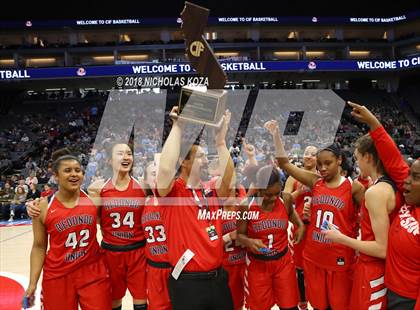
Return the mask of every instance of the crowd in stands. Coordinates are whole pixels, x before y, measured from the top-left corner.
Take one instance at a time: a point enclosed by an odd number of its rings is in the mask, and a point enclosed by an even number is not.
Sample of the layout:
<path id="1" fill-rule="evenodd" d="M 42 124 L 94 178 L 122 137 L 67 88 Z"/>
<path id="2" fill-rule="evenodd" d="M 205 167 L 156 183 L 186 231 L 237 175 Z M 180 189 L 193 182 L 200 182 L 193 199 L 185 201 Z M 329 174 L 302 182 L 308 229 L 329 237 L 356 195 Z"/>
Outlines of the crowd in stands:
<path id="1" fill-rule="evenodd" d="M 19 219 L 27 219 L 28 217 L 25 205 L 26 202 L 42 197 L 47 197 L 52 195 L 55 190 L 52 184 L 48 183 L 44 184 L 42 187 L 38 186 L 38 181 L 34 171 L 29 178 L 24 179 L 23 175 L 12 175 L 9 179 L 4 175 L 1 176 L 0 183 L 0 198 L 1 216 L 3 220 L 13 221 Z"/>
<path id="2" fill-rule="evenodd" d="M 168 97 L 165 110 L 156 108 L 153 115 L 149 118 L 142 119 L 141 124 L 135 124 L 134 135 L 141 138 L 134 142 L 131 132 L 125 135 L 116 127 L 101 128 L 100 124 L 107 121 L 106 117 L 112 117 L 110 124 L 131 124 L 126 115 L 120 114 L 102 117 L 106 104 L 112 100 L 104 94 L 86 96 L 75 103 L 39 103 L 34 102 L 15 107 L 4 118 L 14 117 L 9 123 L 3 122 L 0 138 L 0 147 L 4 155 L 0 162 L 6 161 L 6 165 L 0 165 L 0 192 L 1 214 L 3 220 L 12 220 L 26 217 L 25 202 L 40 196 L 49 196 L 55 191 L 56 184 L 52 171 L 51 153 L 55 150 L 66 146 L 79 156 L 85 168 L 85 185 L 99 178 L 106 178 L 109 172 L 107 162 L 107 146 L 111 140 L 126 140 L 128 136 L 134 144 L 135 163 L 132 174 L 141 178 L 147 161 L 153 160 L 155 154 L 160 151 L 162 143 L 166 138 L 170 129 L 169 111 L 176 101 L 178 95 L 175 93 Z M 252 135 L 247 137 L 246 142 L 254 146 L 257 162 L 264 163 L 272 161 L 273 147 L 267 132 L 262 129 L 263 122 L 272 117 L 272 107 L 279 103 L 275 101 L 269 104 L 270 109 L 253 113 L 253 100 L 248 100 L 238 131 L 230 129 L 227 139 L 231 154 L 237 167 L 239 179 L 246 179 L 245 165 L 247 158 L 242 149 L 244 133 L 252 128 Z M 409 161 L 420 156 L 420 136 L 418 128 L 408 122 L 404 114 L 395 106 L 387 93 L 378 91 L 372 96 L 378 100 L 370 99 L 362 103 L 362 97 L 354 99 L 354 93 L 343 91 L 338 94 L 345 100 L 353 100 L 367 105 L 380 119 L 399 147 L 401 151 Z M 303 113 L 293 112 L 278 116 L 280 123 L 288 124 L 284 129 L 286 148 L 290 153 L 290 159 L 297 162 L 301 160 L 304 148 L 317 138 L 321 131 L 330 130 L 333 123 L 328 117 L 310 124 L 303 138 L 297 140 L 295 136 L 299 128 Z M 367 129 L 350 117 L 350 108 L 344 108 L 335 139 L 348 157 L 352 165 L 353 142 Z M 210 156 L 213 152 L 210 146 L 206 144 L 208 132 L 203 131 L 201 143 Z M 141 97 L 146 104 L 152 105 L 154 93 Z M 136 102 L 132 100 L 131 117 L 135 118 L 141 109 L 136 110 Z M 237 113 L 233 113 L 232 118 L 242 117 Z M 165 114 L 165 125 L 161 128 L 161 123 Z M 257 97 L 257 92 L 251 92 L 251 96 Z M 197 131 L 191 131 L 191 135 L 197 135 Z"/>

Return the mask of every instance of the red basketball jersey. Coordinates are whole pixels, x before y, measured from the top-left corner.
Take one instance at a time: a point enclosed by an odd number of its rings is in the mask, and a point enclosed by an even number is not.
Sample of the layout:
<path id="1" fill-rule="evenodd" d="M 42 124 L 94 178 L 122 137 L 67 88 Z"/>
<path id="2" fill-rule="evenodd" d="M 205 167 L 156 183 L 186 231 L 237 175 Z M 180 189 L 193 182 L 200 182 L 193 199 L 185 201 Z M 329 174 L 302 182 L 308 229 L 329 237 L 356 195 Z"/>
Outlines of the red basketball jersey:
<path id="1" fill-rule="evenodd" d="M 96 226 L 97 222 L 97 208 L 85 193 L 81 191 L 78 204 L 73 208 L 66 208 L 54 195 L 50 200 L 45 221 L 46 228 L 49 238 L 49 248 L 43 265 L 44 279 L 51 279 L 61 277 L 75 270 L 81 266 L 91 263 L 99 259 L 99 246 L 96 238 L 97 230 Z"/>
<path id="2" fill-rule="evenodd" d="M 114 245 L 127 245 L 139 242 L 145 239 L 144 232 L 141 228 L 141 215 L 143 210 L 145 195 L 138 181 L 132 177 L 126 190 L 122 191 L 116 189 L 111 179 L 106 182 L 102 190 L 100 195 L 102 199 L 101 218 L 101 228 L 104 242 Z"/>
<path id="3" fill-rule="evenodd" d="M 224 244 L 223 261 L 223 265 L 233 265 L 246 263 L 245 262 L 246 251 L 245 248 L 236 244 L 236 241 L 232 240 Z M 229 220 L 222 220 L 222 234 L 224 235 L 233 231 L 237 229 L 236 223 L 236 219 Z"/>
<path id="4" fill-rule="evenodd" d="M 361 177 L 360 175 L 357 179 L 357 181 L 361 183 L 365 189 L 366 191 L 369 188 L 370 180 L 369 178 L 366 179 Z"/>
<path id="5" fill-rule="evenodd" d="M 370 219 L 369 212 L 365 204 L 365 200 L 363 200 L 361 207 L 361 236 L 363 241 L 375 241 L 375 236 L 372 227 Z M 395 191 L 396 196 L 395 197 L 395 208 L 389 215 L 389 221 L 390 225 L 392 224 L 401 207 L 402 203 L 402 198 L 401 193 Z M 375 260 L 384 262 L 384 260 L 382 259 L 366 255 L 367 254 L 360 253 L 360 258 L 364 261 L 373 261 Z"/>
<path id="6" fill-rule="evenodd" d="M 352 200 L 352 183 L 347 179 L 343 177 L 342 182 L 337 188 L 328 188 L 324 180 L 320 179 L 316 182 L 312 190 L 312 194 L 311 221 L 307 228 L 305 248 L 303 252 L 303 257 L 319 267 L 338 271 L 345 270 L 351 266 L 354 261 L 355 255 L 355 251 L 349 247 L 329 241 L 325 237 L 321 232 L 321 226 L 324 220 L 336 225 L 342 233 L 353 238 L 356 237 L 354 226 L 357 216 L 357 211 Z"/>
<path id="7" fill-rule="evenodd" d="M 307 203 L 311 204 L 312 198 L 312 192 L 310 188 L 306 186 L 303 185 L 303 191 L 300 195 L 296 197 L 295 202 L 295 209 L 302 220 L 303 216 L 304 204 Z M 293 190 L 296 191 L 299 185 L 300 187 L 301 185 L 296 179 L 293 185 Z"/>
<path id="8" fill-rule="evenodd" d="M 264 212 L 255 202 L 251 202 L 251 205 L 248 211 L 259 212 L 259 216 L 257 220 L 249 220 L 248 223 L 247 234 L 249 238 L 256 239 L 260 239 L 270 251 L 267 255 L 271 256 L 280 253 L 288 246 L 288 234 L 287 230 L 288 226 L 288 216 L 285 205 L 280 198 L 276 198 L 273 210 L 270 212 Z"/>
<path id="9" fill-rule="evenodd" d="M 184 253 L 188 249 L 195 254 L 185 267 L 183 271 L 196 272 L 209 271 L 218 268 L 222 265 L 223 252 L 222 239 L 222 228 L 220 216 L 213 220 L 204 219 L 199 217 L 200 211 L 208 204 L 210 212 L 216 212 L 220 206 L 217 199 L 217 195 L 215 189 L 205 192 L 206 198 L 204 199 L 202 190 L 195 190 L 197 196 L 200 202 L 203 207 L 200 207 L 195 200 L 192 189 L 190 189 L 182 178 L 177 178 L 174 182 L 171 192 L 164 198 L 166 201 L 173 200 L 173 205 L 164 205 L 164 225 L 167 230 L 168 244 L 168 250 L 169 261 L 171 265 L 175 266 Z M 217 238 L 211 239 L 207 229 L 213 226 L 217 234 Z"/>
<path id="10" fill-rule="evenodd" d="M 417 299 L 419 294 L 420 274 L 420 207 L 416 207 L 404 205 L 401 208 L 390 228 L 389 235 L 385 274 L 385 284 L 391 290 L 402 296 L 413 299 Z"/>
<path id="11" fill-rule="evenodd" d="M 163 214 L 164 208 L 158 205 L 158 199 L 152 196 L 147 198 L 143 211 L 142 215 L 141 222 L 145 235 L 147 241 L 145 254 L 147 259 L 158 262 L 168 262 L 168 253 L 167 238 L 165 228 L 163 224 Z"/>

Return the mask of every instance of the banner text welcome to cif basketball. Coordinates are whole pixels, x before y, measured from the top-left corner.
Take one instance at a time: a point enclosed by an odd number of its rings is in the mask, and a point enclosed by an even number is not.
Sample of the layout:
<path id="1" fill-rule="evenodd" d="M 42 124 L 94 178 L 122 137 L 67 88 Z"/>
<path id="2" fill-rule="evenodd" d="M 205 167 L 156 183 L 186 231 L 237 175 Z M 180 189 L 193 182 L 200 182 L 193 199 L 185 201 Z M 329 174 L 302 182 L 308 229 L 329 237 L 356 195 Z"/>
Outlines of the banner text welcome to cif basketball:
<path id="1" fill-rule="evenodd" d="M 187 74 L 194 73 L 193 68 L 187 63 L 139 63 L 141 64 L 125 65 L 93 66 L 79 67 L 32 68 L 24 69 L 8 69 L 0 70 L 0 81 L 10 80 L 31 79 L 68 78 L 92 77 L 144 75 L 156 75 Z M 420 56 L 410 58 L 397 60 L 379 60 L 357 61 L 352 60 L 334 61 L 274 61 L 252 62 L 222 62 L 221 67 L 228 73 L 253 72 L 270 72 L 293 71 L 393 71 L 410 69 L 420 67 Z"/>
<path id="2" fill-rule="evenodd" d="M 270 24 L 274 25 L 301 24 L 326 24 L 330 25 L 347 24 L 388 24 L 406 22 L 420 17 L 420 11 L 412 11 L 401 15 L 395 16 L 377 16 L 355 17 L 349 16 L 345 17 L 323 16 L 268 16 L 264 17 L 246 16 L 237 16 L 209 17 L 208 24 L 214 25 L 251 24 Z M 124 19 L 94 19 L 72 20 L 38 20 L 0 21 L 0 28 L 16 29 L 31 28 L 41 29 L 42 28 L 56 28 L 67 27 L 71 28 L 90 27 L 114 27 L 129 26 L 133 27 L 154 25 L 155 26 L 163 25 L 176 26 L 183 21 L 178 17 L 164 18 L 151 18 L 133 17 Z"/>

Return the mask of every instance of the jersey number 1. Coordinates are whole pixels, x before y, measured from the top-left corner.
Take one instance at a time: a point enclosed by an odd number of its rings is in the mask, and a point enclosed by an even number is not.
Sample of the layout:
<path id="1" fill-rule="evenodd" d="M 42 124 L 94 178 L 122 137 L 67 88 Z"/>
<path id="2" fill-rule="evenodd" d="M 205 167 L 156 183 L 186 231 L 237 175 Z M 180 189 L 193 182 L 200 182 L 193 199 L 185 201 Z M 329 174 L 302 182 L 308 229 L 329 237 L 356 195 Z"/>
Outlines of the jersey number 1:
<path id="1" fill-rule="evenodd" d="M 270 248 L 270 250 L 273 246 L 274 237 L 273 234 L 270 234 L 267 236 L 269 241 L 268 248 Z"/>

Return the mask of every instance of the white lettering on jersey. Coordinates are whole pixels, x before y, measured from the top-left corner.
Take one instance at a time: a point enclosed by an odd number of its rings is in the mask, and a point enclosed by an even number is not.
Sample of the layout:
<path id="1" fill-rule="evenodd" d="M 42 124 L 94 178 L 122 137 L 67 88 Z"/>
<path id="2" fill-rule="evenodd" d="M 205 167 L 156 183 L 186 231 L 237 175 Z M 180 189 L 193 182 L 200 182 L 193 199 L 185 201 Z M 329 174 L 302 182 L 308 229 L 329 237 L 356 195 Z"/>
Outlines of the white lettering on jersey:
<path id="1" fill-rule="evenodd" d="M 419 222 L 411 215 L 410 210 L 405 204 L 403 207 L 402 205 L 399 215 L 400 221 L 400 225 L 410 233 L 414 235 L 414 236 L 419 235 L 420 231 L 419 226 Z"/>

